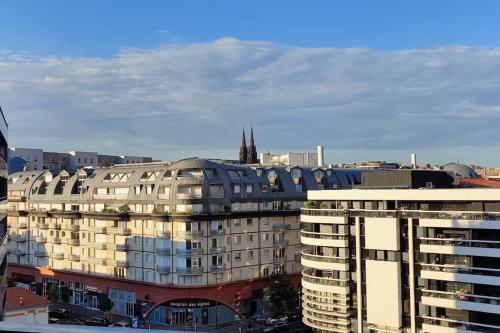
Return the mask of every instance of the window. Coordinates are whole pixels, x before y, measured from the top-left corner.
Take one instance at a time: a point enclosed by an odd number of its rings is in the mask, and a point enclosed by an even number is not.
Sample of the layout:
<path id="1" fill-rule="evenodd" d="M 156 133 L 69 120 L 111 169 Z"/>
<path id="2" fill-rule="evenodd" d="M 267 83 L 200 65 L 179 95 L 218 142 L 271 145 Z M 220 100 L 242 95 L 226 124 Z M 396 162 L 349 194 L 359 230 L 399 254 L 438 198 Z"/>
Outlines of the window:
<path id="1" fill-rule="evenodd" d="M 248 260 L 253 260 L 254 258 L 254 253 L 251 249 L 249 252 L 248 250 Z"/>
<path id="2" fill-rule="evenodd" d="M 247 234 L 247 242 L 248 242 L 252 243 L 253 241 L 253 234 Z"/>
<path id="3" fill-rule="evenodd" d="M 241 252 L 235 252 L 235 260 L 239 261 L 240 259 L 241 261 Z"/>
<path id="4" fill-rule="evenodd" d="M 234 243 L 237 244 L 241 244 L 241 235 L 236 235 L 234 239 Z"/>
<path id="5" fill-rule="evenodd" d="M 146 254 L 146 260 L 148 263 L 152 263 L 153 261 L 153 255 L 151 254 Z"/>
<path id="6" fill-rule="evenodd" d="M 252 193 L 253 191 L 253 185 L 249 184 L 247 184 L 246 187 L 246 192 L 248 193 Z"/>
<path id="7" fill-rule="evenodd" d="M 263 233 L 262 238 L 263 241 L 269 241 L 269 233 Z"/>
<path id="8" fill-rule="evenodd" d="M 249 218 L 251 219 L 247 219 L 246 224 L 247 222 L 247 226 L 252 226 L 253 224 L 253 219 Z"/>
<path id="9" fill-rule="evenodd" d="M 236 184 L 235 185 L 234 183 L 233 188 L 234 193 L 239 193 L 241 192 L 240 185 Z"/>
<path id="10" fill-rule="evenodd" d="M 135 261 L 141 261 L 142 257 L 141 259 L 141 253 L 135 253 Z"/>
<path id="11" fill-rule="evenodd" d="M 234 222 L 234 226 L 237 227 L 241 227 L 241 220 L 239 219 L 235 219 Z"/>
<path id="12" fill-rule="evenodd" d="M 262 276 L 266 277 L 269 276 L 269 268 L 268 266 L 264 266 L 262 269 Z"/>
<path id="13" fill-rule="evenodd" d="M 263 253 L 264 258 L 269 258 L 270 252 L 270 250 L 269 249 L 265 249 L 264 248 Z"/>

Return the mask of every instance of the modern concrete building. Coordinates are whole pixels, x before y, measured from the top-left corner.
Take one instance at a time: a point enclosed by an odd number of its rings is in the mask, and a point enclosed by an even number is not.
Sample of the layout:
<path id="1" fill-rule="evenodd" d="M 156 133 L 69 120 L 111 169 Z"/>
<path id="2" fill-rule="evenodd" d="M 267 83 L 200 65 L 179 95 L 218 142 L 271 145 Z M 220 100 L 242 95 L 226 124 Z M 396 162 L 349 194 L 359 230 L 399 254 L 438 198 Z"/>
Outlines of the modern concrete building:
<path id="1" fill-rule="evenodd" d="M 347 188 L 361 181 L 361 172 L 322 168 L 246 166 L 192 158 L 168 164 L 117 165 L 109 168 L 81 169 L 72 174 L 67 172 L 34 171 L 12 174 L 9 178 L 9 269 L 11 276 L 26 283 L 36 283 L 41 294 L 46 293 L 49 284 L 56 283 L 69 303 L 95 308 L 106 294 L 114 302 L 116 313 L 132 316 L 144 311 L 150 321 L 184 326 L 191 316 L 200 325 L 211 325 L 235 320 L 239 313 L 250 314 L 263 312 L 263 289 L 268 285 L 267 277 L 274 272 L 288 271 L 297 284 L 300 280 L 300 208 L 305 200 L 307 190 Z"/>
<path id="2" fill-rule="evenodd" d="M 446 173 L 438 171 L 433 173 L 406 170 L 392 172 L 363 174 L 363 184 L 352 190 L 338 190 L 308 191 L 308 198 L 318 208 L 302 208 L 301 221 L 304 226 L 301 232 L 301 243 L 306 246 L 301 255 L 304 323 L 317 332 L 500 332 L 500 189 L 489 188 L 453 188 L 455 180 Z"/>
<path id="3" fill-rule="evenodd" d="M 10 158 L 17 157 L 23 159 L 25 162 L 23 167 L 27 170 L 43 170 L 43 164 L 44 158 L 42 149 L 20 148 L 8 148 L 8 157 Z"/>
<path id="4" fill-rule="evenodd" d="M 7 179 L 8 175 L 8 125 L 2 110 L 0 106 L 0 313 L 4 314 L 5 299 L 6 281 L 7 257 L 7 243 L 8 239 L 7 234 L 7 189 L 8 183 Z"/>
<path id="5" fill-rule="evenodd" d="M 293 165 L 313 167 L 318 166 L 318 152 L 289 152 L 285 154 L 278 154 L 260 153 L 260 164 L 265 165 Z"/>

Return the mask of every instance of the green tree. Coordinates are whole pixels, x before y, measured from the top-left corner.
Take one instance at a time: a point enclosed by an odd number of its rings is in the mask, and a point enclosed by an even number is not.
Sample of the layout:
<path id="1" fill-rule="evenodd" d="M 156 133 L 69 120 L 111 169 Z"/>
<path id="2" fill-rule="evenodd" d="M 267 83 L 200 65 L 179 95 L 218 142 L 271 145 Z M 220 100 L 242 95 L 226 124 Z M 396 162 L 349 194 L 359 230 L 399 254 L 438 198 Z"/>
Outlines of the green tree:
<path id="1" fill-rule="evenodd" d="M 59 301 L 61 297 L 61 295 L 60 291 L 58 287 L 55 283 L 52 283 L 49 288 L 48 292 L 50 301 L 54 303 L 55 302 Z"/>
<path id="2" fill-rule="evenodd" d="M 270 278 L 268 289 L 269 298 L 270 302 L 271 313 L 273 317 L 284 315 L 295 310 L 298 304 L 298 291 L 296 287 L 292 284 L 288 275 L 285 271 L 284 273 L 273 273 Z"/>

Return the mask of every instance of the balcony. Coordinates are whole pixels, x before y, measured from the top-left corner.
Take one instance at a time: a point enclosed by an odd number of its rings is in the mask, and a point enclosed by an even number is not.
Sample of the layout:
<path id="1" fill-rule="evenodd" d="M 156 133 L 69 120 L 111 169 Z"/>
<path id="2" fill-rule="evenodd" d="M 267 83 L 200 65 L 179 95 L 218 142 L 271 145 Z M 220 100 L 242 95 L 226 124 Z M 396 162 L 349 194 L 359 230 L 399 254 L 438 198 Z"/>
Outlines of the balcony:
<path id="1" fill-rule="evenodd" d="M 420 252 L 427 253 L 452 254 L 456 255 L 475 256 L 496 257 L 500 257 L 500 241 L 480 240 L 470 240 L 458 238 L 420 238 Z"/>
<path id="2" fill-rule="evenodd" d="M 110 234 L 122 235 L 127 236 L 131 234 L 131 230 L 129 228 L 123 227 L 108 227 L 107 229 L 107 233 Z"/>
<path id="3" fill-rule="evenodd" d="M 198 230 L 194 231 L 178 231 L 177 233 L 177 237 L 199 237 L 203 236 L 203 231 L 201 230 Z"/>
<path id="4" fill-rule="evenodd" d="M 128 247 L 127 244 L 114 244 L 114 248 L 116 251 L 120 251 L 123 252 L 128 251 Z M 107 247 L 109 247 L 108 245 Z"/>
<path id="5" fill-rule="evenodd" d="M 201 193 L 177 193 L 176 196 L 177 199 L 200 199 L 203 197 Z"/>
<path id="6" fill-rule="evenodd" d="M 58 260 L 60 260 L 64 259 L 64 253 L 51 253 L 50 256 L 50 258 Z"/>
<path id="7" fill-rule="evenodd" d="M 273 263 L 276 264 L 282 265 L 286 264 L 286 259 L 287 261 L 286 257 L 281 258 L 277 257 L 275 258 L 273 258 Z"/>
<path id="8" fill-rule="evenodd" d="M 57 237 L 51 237 L 49 238 L 51 243 L 56 244 L 61 244 L 61 238 Z"/>
<path id="9" fill-rule="evenodd" d="M 171 232 L 169 231 L 161 230 L 157 230 L 156 232 L 156 236 L 159 238 L 166 239 L 170 239 L 171 237 Z"/>
<path id="10" fill-rule="evenodd" d="M 226 265 L 224 264 L 220 265 L 210 265 L 209 270 L 210 268 L 210 272 L 218 272 L 222 271 L 226 269 Z"/>
<path id="11" fill-rule="evenodd" d="M 106 263 L 106 259 L 104 258 L 93 258 L 89 257 L 88 259 L 87 257 L 87 261 L 90 263 L 98 264 L 101 265 L 105 265 Z"/>
<path id="12" fill-rule="evenodd" d="M 301 251 L 301 264 L 305 267 L 312 268 L 320 270 L 330 270 L 349 271 L 349 257 L 340 258 L 342 257 L 334 257 L 321 255 L 317 255 L 311 254 L 311 249 L 307 249 Z"/>
<path id="13" fill-rule="evenodd" d="M 273 240 L 273 246 L 276 247 L 284 247 L 288 245 L 289 244 L 289 240 L 279 239 L 277 240 Z"/>
<path id="14" fill-rule="evenodd" d="M 40 223 L 37 223 L 36 225 L 38 229 L 43 230 L 47 230 L 49 227 L 50 226 L 46 223 L 42 223 L 44 222 Z"/>
<path id="15" fill-rule="evenodd" d="M 27 237 L 28 238 L 26 234 L 18 235 L 20 234 L 11 234 L 9 237 L 10 240 L 16 242 L 23 242 L 27 241 Z"/>
<path id="16" fill-rule="evenodd" d="M 47 238 L 43 236 L 36 236 L 35 239 L 36 242 L 39 243 L 45 243 L 47 242 Z"/>
<path id="17" fill-rule="evenodd" d="M 202 274 L 203 272 L 203 267 L 178 267 L 176 268 L 176 272 L 177 274 L 188 275 L 195 275 Z"/>
<path id="18" fill-rule="evenodd" d="M 167 256 L 171 254 L 171 249 L 168 247 L 157 247 L 156 249 L 156 253 L 159 255 Z"/>
<path id="19" fill-rule="evenodd" d="M 211 247 L 210 250 L 210 254 L 215 254 L 222 253 L 226 252 L 226 247 L 224 246 L 220 246 L 222 247 Z"/>
<path id="20" fill-rule="evenodd" d="M 500 326 L 496 326 L 476 323 L 456 320 L 445 318 L 441 318 L 426 316 L 421 316 L 423 320 L 422 329 L 425 332 L 482 332 L 493 333 L 500 332 Z"/>
<path id="21" fill-rule="evenodd" d="M 50 226 L 50 229 L 56 230 L 60 230 L 61 228 L 61 224 L 59 223 L 52 222 L 54 223 L 50 223 L 49 228 Z"/>
<path id="22" fill-rule="evenodd" d="M 35 250 L 34 254 L 36 258 L 37 257 L 48 257 L 48 255 L 46 251 L 44 250 Z"/>
<path id="23" fill-rule="evenodd" d="M 170 196 L 169 193 L 159 193 L 158 195 L 158 199 L 161 200 L 169 200 Z"/>
<path id="24" fill-rule="evenodd" d="M 225 235 L 226 231 L 225 229 L 218 229 L 216 230 L 210 230 L 210 236 L 218 236 Z"/>
<path id="25" fill-rule="evenodd" d="M 203 249 L 199 248 L 201 249 L 195 248 L 197 249 L 176 249 L 176 255 L 202 255 L 203 253 Z"/>
<path id="26" fill-rule="evenodd" d="M 17 224 L 17 228 L 20 229 L 26 229 L 27 227 L 27 223 L 25 222 L 18 222 Z"/>
<path id="27" fill-rule="evenodd" d="M 167 274 L 171 273 L 171 269 L 170 266 L 162 264 L 157 264 L 156 267 L 156 271 L 161 274 Z"/>
<path id="28" fill-rule="evenodd" d="M 491 285 L 500 286 L 500 269 L 481 268 L 456 265 L 454 265 L 421 264 L 421 277 L 427 279 L 457 282 L 486 284 Z"/>
<path id="29" fill-rule="evenodd" d="M 66 242 L 67 245 L 74 246 L 79 246 L 80 244 L 80 240 L 78 239 L 67 239 Z"/>
<path id="30" fill-rule="evenodd" d="M 347 224 L 348 222 L 347 216 L 349 211 L 338 209 L 323 209 L 305 208 L 301 208 L 301 216 L 300 218 L 301 222 L 312 223 L 337 224 Z"/>
<path id="31" fill-rule="evenodd" d="M 68 256 L 68 259 L 69 261 L 78 262 L 80 261 L 80 255 L 74 255 L 72 254 Z"/>
<path id="32" fill-rule="evenodd" d="M 334 247 L 340 247 L 344 248 L 349 246 L 349 236 L 346 234 L 331 233 L 317 232 L 312 232 L 306 229 L 307 230 L 301 230 L 301 243 L 307 245 L 317 246 Z"/>
<path id="33" fill-rule="evenodd" d="M 107 248 L 107 244 L 105 243 L 101 243 L 89 242 L 91 243 L 86 243 L 85 245 L 90 248 L 100 249 L 103 250 Z"/>
<path id="34" fill-rule="evenodd" d="M 128 194 L 94 194 L 93 196 L 94 200 L 127 200 L 128 198 Z"/>
<path id="35" fill-rule="evenodd" d="M 88 226 L 87 229 L 90 232 L 101 234 L 106 234 L 107 230 L 107 228 L 106 227 L 98 226 Z"/>
<path id="36" fill-rule="evenodd" d="M 64 224 L 62 227 L 63 230 L 65 230 L 73 232 L 78 232 L 80 228 L 80 226 L 75 224 Z"/>
<path id="37" fill-rule="evenodd" d="M 488 313 L 500 314 L 500 298 L 471 294 L 459 291 L 454 292 L 427 290 L 422 290 L 422 304 L 432 306 L 454 309 L 459 309 L 463 310 L 476 311 Z"/>
<path id="38" fill-rule="evenodd" d="M 347 295 L 349 292 L 349 286 L 350 284 L 348 280 L 338 279 L 327 277 L 317 277 L 309 270 L 306 269 L 302 271 L 302 286 L 307 289 L 315 291 L 325 292 L 329 292 L 337 294 Z"/>
<path id="39" fill-rule="evenodd" d="M 273 230 L 278 231 L 283 231 L 292 229 L 290 224 L 281 223 L 277 223 L 272 225 Z"/>
<path id="40" fill-rule="evenodd" d="M 26 253 L 26 251 L 21 249 L 10 249 L 8 250 L 9 254 L 20 256 L 24 256 Z"/>
<path id="41" fill-rule="evenodd" d="M 112 265 L 118 267 L 127 268 L 129 266 L 129 262 L 126 260 L 106 260 L 106 261 L 108 265 Z"/>

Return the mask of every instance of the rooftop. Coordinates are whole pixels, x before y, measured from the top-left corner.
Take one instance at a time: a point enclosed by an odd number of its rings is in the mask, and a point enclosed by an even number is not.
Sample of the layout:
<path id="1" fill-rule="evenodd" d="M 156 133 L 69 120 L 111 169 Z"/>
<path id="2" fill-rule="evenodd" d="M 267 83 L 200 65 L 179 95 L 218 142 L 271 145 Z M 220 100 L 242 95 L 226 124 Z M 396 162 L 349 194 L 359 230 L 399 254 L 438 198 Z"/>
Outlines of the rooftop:
<path id="1" fill-rule="evenodd" d="M 27 308 L 36 307 L 49 305 L 50 301 L 27 290 L 27 289 L 20 287 L 11 287 L 7 288 L 6 295 L 6 303 L 5 307 L 7 311 L 19 309 L 23 308 Z"/>

